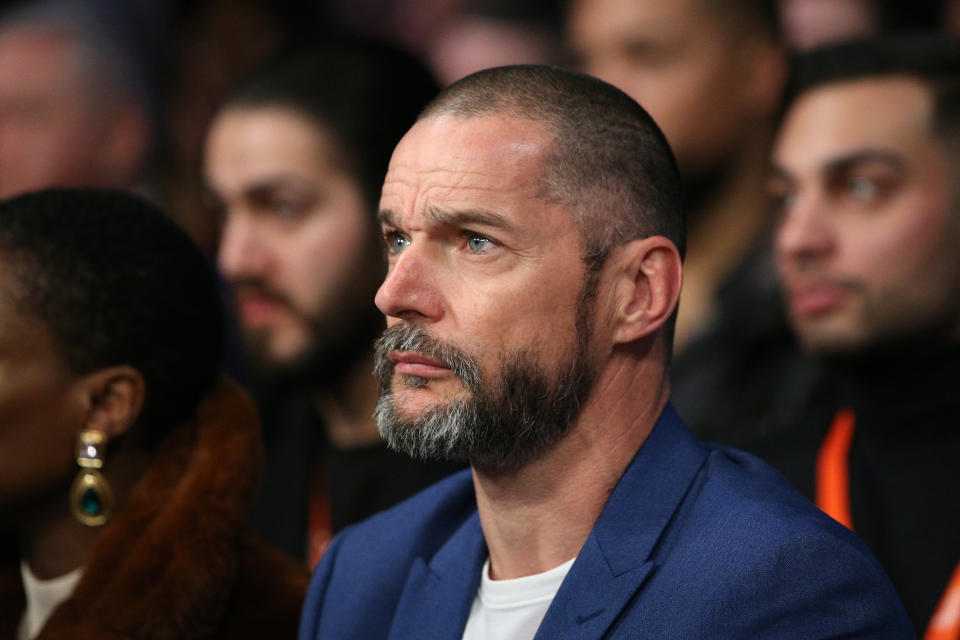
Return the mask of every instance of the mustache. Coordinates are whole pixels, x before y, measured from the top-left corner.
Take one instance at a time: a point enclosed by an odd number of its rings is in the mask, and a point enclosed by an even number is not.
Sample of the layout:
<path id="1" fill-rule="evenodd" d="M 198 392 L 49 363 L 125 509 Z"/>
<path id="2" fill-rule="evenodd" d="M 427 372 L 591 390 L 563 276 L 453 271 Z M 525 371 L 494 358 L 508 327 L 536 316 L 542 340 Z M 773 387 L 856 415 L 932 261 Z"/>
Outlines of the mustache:
<path id="1" fill-rule="evenodd" d="M 787 264 L 776 264 L 776 272 L 778 283 L 782 289 L 791 289 L 804 286 L 815 285 L 822 285 L 854 289 L 862 288 L 862 280 L 858 277 L 843 273 L 832 272 L 819 261 L 798 259 Z"/>
<path id="2" fill-rule="evenodd" d="M 430 335 L 422 326 L 415 324 L 398 324 L 385 330 L 375 343 L 375 374 L 384 382 L 388 382 L 393 373 L 394 364 L 388 357 L 389 351 L 404 351 L 415 352 L 436 360 L 451 370 L 472 391 L 480 386 L 482 376 L 480 367 L 476 360 L 468 355 L 459 347 L 451 343 L 442 341 Z"/>
<path id="3" fill-rule="evenodd" d="M 243 277 L 228 281 L 232 306 L 235 312 L 238 301 L 248 296 L 256 296 L 284 306 L 294 317 L 311 326 L 315 326 L 317 320 L 298 305 L 290 296 L 259 278 Z"/>
<path id="4" fill-rule="evenodd" d="M 813 286 L 825 286 L 850 290 L 858 290 L 862 289 L 862 282 L 858 279 L 844 276 L 828 275 L 823 275 L 818 272 L 810 271 L 794 274 L 786 275 L 781 275 L 779 279 L 779 284 L 782 291 L 788 293 L 798 289 L 807 288 Z"/>
<path id="5" fill-rule="evenodd" d="M 288 296 L 281 291 L 271 286 L 261 279 L 246 277 L 248 278 L 237 278 L 229 281 L 231 296 L 234 298 L 240 298 L 246 296 L 254 295 L 289 306 L 293 306 L 293 303 Z"/>

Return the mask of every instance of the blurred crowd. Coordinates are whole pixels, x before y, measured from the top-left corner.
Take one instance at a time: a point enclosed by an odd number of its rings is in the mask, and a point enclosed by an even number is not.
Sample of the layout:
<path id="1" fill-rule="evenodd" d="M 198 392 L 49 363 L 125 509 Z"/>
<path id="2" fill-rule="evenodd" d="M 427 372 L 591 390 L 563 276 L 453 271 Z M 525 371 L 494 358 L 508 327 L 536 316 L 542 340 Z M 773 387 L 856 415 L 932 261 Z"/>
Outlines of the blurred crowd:
<path id="1" fill-rule="evenodd" d="M 301 597 L 306 578 L 338 531 L 410 496 L 463 465 L 447 461 L 420 463 L 386 448 L 373 419 L 381 383 L 370 375 L 383 320 L 373 301 L 385 273 L 376 209 L 390 154 L 419 113 L 440 89 L 480 69 L 523 62 L 581 70 L 620 88 L 648 111 L 667 138 L 678 165 L 687 220 L 684 278 L 673 343 L 672 402 L 696 436 L 754 452 L 782 472 L 801 493 L 862 537 L 888 573 L 918 634 L 933 627 L 951 585 L 960 595 L 960 472 L 960 405 L 954 390 L 960 369 L 960 212 L 956 191 L 960 147 L 960 0 L 568 0 L 34 0 L 4 6 L 0 15 L 0 200 L 51 187 L 131 191 L 172 218 L 216 270 L 205 292 L 226 302 L 224 369 L 252 393 L 263 428 L 263 479 L 241 496 L 257 534 L 300 564 L 270 570 L 287 578 L 275 591 Z M 0 482 L 21 483 L 23 490 L 0 489 L 20 542 L 0 554 L 14 564 L 41 551 L 23 540 L 49 528 L 54 507 L 37 510 L 27 503 L 47 499 L 76 465 L 69 459 L 36 461 L 64 468 L 46 483 L 0 474 Z M 36 638 L 51 611 L 26 610 L 22 592 L 0 603 L 0 637 Z M 0 390 L 0 456 L 37 443 L 3 435 L 4 395 Z M 134 479 L 157 468 L 137 465 L 142 452 L 125 450 Z M 77 567 L 67 560 L 33 576 L 38 582 Z M 244 403 L 211 378 L 222 404 Z M 78 209 L 115 206 L 91 201 Z M 6 254 L 0 224 L 0 264 Z M 73 624 L 61 608 L 59 625 Z"/>
<path id="2" fill-rule="evenodd" d="M 45 184 L 133 185 L 161 200 L 209 252 L 217 245 L 216 221 L 203 206 L 198 179 L 205 131 L 216 105 L 232 82 L 284 47 L 323 39 L 324 34 L 343 32 L 383 39 L 423 59 L 443 85 L 480 68 L 520 62 L 578 65 L 617 82 L 626 70 L 583 59 L 584 37 L 608 38 L 608 48 L 630 46 L 629 41 L 615 44 L 614 37 L 626 37 L 630 20 L 674 22 L 688 31 L 672 36 L 694 38 L 695 22 L 675 9 L 671 14 L 631 15 L 629 3 L 606 2 L 602 9 L 545 0 L 367 0 L 352 2 L 289 0 L 282 2 L 198 0 L 194 1 L 142 0 L 135 2 L 35 0 L 7 5 L 2 71 L 4 138 L 0 193 L 5 195 Z M 759 16 L 776 35 L 776 42 L 795 52 L 840 39 L 896 30 L 960 31 L 960 4 L 947 0 L 910 3 L 876 0 L 780 0 L 774 16 Z M 686 149 L 690 144 L 679 138 L 674 147 L 682 162 L 700 161 L 687 155 L 717 153 L 725 143 L 706 119 L 699 130 L 670 132 L 699 140 L 703 150 Z M 118 140 L 109 157 L 89 163 L 89 149 L 102 149 L 112 139 Z M 598 17 L 573 13 L 599 10 L 626 33 L 616 34 L 613 24 L 594 24 Z M 26 37 L 26 23 L 45 24 L 46 37 Z M 623 51 L 638 71 L 654 62 L 640 60 L 640 51 Z M 687 63 L 704 75 L 712 73 L 697 61 Z M 677 77 L 674 82 L 688 86 L 699 79 Z M 739 131 L 727 130 L 722 135 L 735 140 Z M 732 80 L 716 77 L 715 87 Z M 621 83 L 638 98 L 637 89 Z M 692 292 L 688 308 L 696 305 Z"/>

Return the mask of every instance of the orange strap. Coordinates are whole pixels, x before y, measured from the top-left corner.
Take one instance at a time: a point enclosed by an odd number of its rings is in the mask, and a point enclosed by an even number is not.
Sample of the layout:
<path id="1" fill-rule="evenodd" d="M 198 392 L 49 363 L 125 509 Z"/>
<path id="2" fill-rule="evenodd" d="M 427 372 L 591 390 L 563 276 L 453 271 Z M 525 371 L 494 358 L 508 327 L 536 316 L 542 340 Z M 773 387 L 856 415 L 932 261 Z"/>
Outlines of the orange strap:
<path id="1" fill-rule="evenodd" d="M 816 504 L 823 511 L 850 530 L 854 530 L 849 494 L 849 453 L 853 438 L 855 421 L 854 413 L 848 409 L 841 409 L 835 416 L 832 424 L 818 452 L 816 470 Z"/>
<path id="2" fill-rule="evenodd" d="M 829 430 L 819 449 L 816 465 L 816 503 L 819 508 L 852 531 L 854 530 L 849 491 L 849 454 L 853 439 L 855 424 L 855 415 L 850 409 L 841 409 L 836 414 Z M 958 564 L 940 600 L 922 640 L 960 640 L 960 566 Z"/>
<path id="3" fill-rule="evenodd" d="M 960 636 L 960 564 L 953 574 L 947 588 L 941 598 L 925 633 L 923 640 L 957 640 Z"/>
<path id="4" fill-rule="evenodd" d="M 327 473 L 326 467 L 318 462 L 314 467 L 311 474 L 311 483 L 309 488 L 308 509 L 307 554 L 308 569 L 312 572 L 324 554 L 332 539 L 332 519 Z"/>

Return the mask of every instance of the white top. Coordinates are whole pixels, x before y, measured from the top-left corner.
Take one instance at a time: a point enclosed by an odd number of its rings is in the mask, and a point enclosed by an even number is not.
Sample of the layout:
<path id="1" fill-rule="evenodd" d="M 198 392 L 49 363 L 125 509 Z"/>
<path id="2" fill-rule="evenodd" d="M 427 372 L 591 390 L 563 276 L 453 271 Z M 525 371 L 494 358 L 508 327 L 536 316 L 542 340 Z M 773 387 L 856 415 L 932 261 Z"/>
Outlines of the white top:
<path id="1" fill-rule="evenodd" d="M 562 582 L 573 564 L 575 558 L 557 567 L 542 573 L 510 580 L 492 580 L 489 576 L 489 558 L 482 568 L 482 578 L 461 640 L 532 640 Z"/>
<path id="2" fill-rule="evenodd" d="M 64 575 L 48 580 L 41 580 L 32 573 L 26 561 L 21 561 L 21 568 L 22 581 L 26 598 L 27 606 L 18 628 L 17 640 L 30 640 L 38 635 L 54 610 L 59 604 L 69 598 L 82 575 L 82 570 L 78 568 Z"/>

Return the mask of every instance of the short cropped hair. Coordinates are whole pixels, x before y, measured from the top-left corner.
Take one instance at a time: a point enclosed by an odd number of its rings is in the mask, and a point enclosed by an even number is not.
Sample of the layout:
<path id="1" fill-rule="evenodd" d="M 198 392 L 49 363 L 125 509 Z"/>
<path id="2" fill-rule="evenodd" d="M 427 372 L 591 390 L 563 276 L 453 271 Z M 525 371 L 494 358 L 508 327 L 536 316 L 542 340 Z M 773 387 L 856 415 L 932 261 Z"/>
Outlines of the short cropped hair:
<path id="1" fill-rule="evenodd" d="M 800 96 L 809 91 L 829 84 L 888 76 L 913 76 L 928 84 L 933 94 L 934 112 L 932 125 L 934 132 L 956 139 L 960 136 L 960 40 L 933 33 L 917 33 L 874 37 L 825 46 L 799 56 L 793 60 L 781 112 L 785 113 Z"/>
<path id="2" fill-rule="evenodd" d="M 218 375 L 224 350 L 224 320 L 215 272 L 188 236 L 156 207 L 140 197 L 120 191 L 51 189 L 23 195 L 0 203 L 0 265 L 12 278 L 15 299 L 24 313 L 36 317 L 49 328 L 58 351 L 71 371 L 80 376 L 113 365 L 130 365 L 145 379 L 146 399 L 139 421 L 147 444 L 157 444 L 170 429 L 194 413 L 203 394 L 212 387 Z"/>
<path id="3" fill-rule="evenodd" d="M 339 161 L 351 176 L 359 182 L 372 215 L 376 209 L 387 168 L 394 148 L 415 120 L 418 112 L 440 91 L 436 81 L 424 65 L 408 54 L 387 44 L 356 38 L 329 36 L 311 47 L 286 50 L 243 79 L 228 92 L 219 110 L 235 107 L 252 108 L 281 107 L 290 109 L 304 116 L 320 130 L 333 138 Z"/>
<path id="4" fill-rule="evenodd" d="M 685 245 L 685 219 L 678 172 L 670 147 L 659 128 L 643 108 L 623 92 L 609 84 L 585 74 L 564 69 L 538 65 L 517 65 L 479 71 L 450 85 L 421 113 L 421 119 L 446 114 L 462 117 L 507 115 L 539 123 L 553 138 L 541 176 L 541 195 L 546 199 L 566 206 L 575 218 L 585 242 L 587 263 L 594 267 L 601 266 L 612 248 L 638 238 L 661 235 L 671 240 L 683 256 Z"/>

